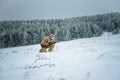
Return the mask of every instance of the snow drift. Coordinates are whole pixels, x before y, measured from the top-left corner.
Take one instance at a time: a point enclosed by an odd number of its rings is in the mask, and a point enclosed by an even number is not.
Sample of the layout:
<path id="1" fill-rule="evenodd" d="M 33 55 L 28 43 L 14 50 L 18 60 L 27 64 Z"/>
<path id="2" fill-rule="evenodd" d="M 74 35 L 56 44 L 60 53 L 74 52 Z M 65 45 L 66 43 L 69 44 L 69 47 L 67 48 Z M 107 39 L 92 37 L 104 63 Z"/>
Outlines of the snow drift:
<path id="1" fill-rule="evenodd" d="M 53 52 L 48 52 L 45 54 L 43 54 L 39 53 L 40 45 L 34 45 L 30 46 L 18 47 L 12 48 L 0 49 L 0 80 L 120 80 L 120 69 L 119 71 L 120 65 L 120 34 L 116 35 L 110 35 L 92 38 L 87 38 L 69 41 L 61 42 L 57 44 Z"/>

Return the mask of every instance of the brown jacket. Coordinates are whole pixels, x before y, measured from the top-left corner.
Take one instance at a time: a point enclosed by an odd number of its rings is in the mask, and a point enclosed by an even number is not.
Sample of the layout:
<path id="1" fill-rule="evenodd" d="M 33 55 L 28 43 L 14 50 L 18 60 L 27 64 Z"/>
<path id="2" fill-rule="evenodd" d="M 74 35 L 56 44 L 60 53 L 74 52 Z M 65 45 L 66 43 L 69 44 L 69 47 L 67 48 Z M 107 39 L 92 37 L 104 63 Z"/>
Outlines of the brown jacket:
<path id="1" fill-rule="evenodd" d="M 49 36 L 47 36 L 42 40 L 41 45 L 46 46 L 48 46 L 51 41 L 52 43 L 52 38 L 56 36 L 52 34 Z"/>
<path id="2" fill-rule="evenodd" d="M 45 46 L 48 46 L 49 44 L 52 40 L 50 37 L 51 36 L 49 36 L 45 37 L 42 41 L 41 44 Z"/>

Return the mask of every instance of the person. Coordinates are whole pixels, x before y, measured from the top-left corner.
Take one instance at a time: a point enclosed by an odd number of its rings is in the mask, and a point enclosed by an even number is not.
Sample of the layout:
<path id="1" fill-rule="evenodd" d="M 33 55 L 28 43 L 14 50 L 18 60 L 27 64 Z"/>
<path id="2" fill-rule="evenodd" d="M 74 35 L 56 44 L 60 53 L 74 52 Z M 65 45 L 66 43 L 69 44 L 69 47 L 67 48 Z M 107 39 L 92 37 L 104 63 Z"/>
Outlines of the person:
<path id="1" fill-rule="evenodd" d="M 41 43 L 41 47 L 40 52 L 47 52 L 47 48 L 50 53 L 53 49 L 55 45 L 56 41 L 54 41 L 55 37 L 55 35 L 54 34 L 50 34 L 49 36 L 44 37 L 44 38 Z"/>

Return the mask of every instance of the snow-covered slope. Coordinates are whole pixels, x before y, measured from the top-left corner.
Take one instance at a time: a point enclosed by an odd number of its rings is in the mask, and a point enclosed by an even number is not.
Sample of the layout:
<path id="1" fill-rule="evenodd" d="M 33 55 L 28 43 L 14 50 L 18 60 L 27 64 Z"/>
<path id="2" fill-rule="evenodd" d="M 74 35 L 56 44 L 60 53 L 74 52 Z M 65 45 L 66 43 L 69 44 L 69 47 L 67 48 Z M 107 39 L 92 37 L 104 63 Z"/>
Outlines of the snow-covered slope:
<path id="1" fill-rule="evenodd" d="M 111 35 L 98 37 L 92 38 L 88 38 L 75 40 L 62 42 L 58 43 L 55 48 L 53 52 L 48 52 L 44 54 L 39 53 L 40 45 L 34 45 L 30 46 L 18 47 L 12 48 L 0 49 L 0 80 L 120 80 L 120 34 L 116 35 Z"/>

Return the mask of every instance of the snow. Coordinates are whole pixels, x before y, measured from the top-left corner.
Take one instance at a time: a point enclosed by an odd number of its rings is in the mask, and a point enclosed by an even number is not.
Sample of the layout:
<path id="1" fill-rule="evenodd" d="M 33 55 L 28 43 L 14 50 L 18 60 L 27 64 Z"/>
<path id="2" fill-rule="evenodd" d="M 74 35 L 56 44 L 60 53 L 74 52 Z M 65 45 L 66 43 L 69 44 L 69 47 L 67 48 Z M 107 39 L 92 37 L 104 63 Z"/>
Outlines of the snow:
<path id="1" fill-rule="evenodd" d="M 100 37 L 88 38 L 74 40 L 61 42 L 56 44 L 55 49 L 51 52 L 43 53 L 39 53 L 40 45 L 38 44 L 39 45 L 24 46 L 12 48 L 0 49 L 0 80 L 120 80 L 120 34 L 116 35 L 112 35 L 105 33 L 104 35 Z"/>

